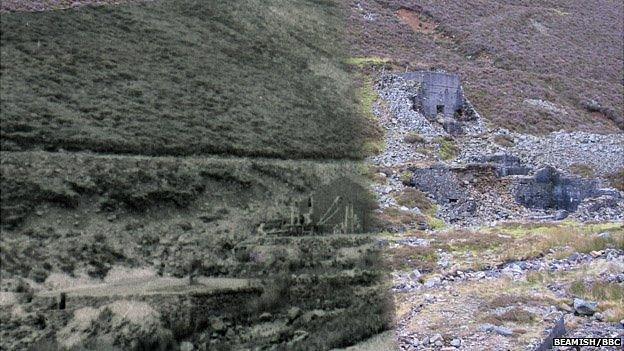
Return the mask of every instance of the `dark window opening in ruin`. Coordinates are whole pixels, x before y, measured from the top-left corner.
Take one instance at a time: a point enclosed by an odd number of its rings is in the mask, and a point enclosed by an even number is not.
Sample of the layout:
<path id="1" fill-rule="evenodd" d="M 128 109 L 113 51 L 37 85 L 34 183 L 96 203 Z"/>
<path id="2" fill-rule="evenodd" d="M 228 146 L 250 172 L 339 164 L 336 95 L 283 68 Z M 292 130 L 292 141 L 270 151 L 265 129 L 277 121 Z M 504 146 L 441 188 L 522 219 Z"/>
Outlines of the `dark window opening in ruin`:
<path id="1" fill-rule="evenodd" d="M 464 114 L 464 109 L 462 108 L 458 108 L 455 112 L 455 114 L 454 114 L 456 118 L 462 117 Z"/>
<path id="2" fill-rule="evenodd" d="M 458 201 L 458 199 L 450 198 L 448 199 L 449 203 L 457 203 Z"/>
<path id="3" fill-rule="evenodd" d="M 415 97 L 411 97 L 412 106 L 412 110 L 415 111 L 419 111 L 421 109 L 421 105 L 419 101 L 417 96 L 413 96 Z"/>
<path id="4" fill-rule="evenodd" d="M 67 293 L 63 292 L 60 294 L 59 305 L 59 310 L 64 310 L 66 307 L 66 294 Z"/>
<path id="5" fill-rule="evenodd" d="M 436 108 L 438 114 L 444 114 L 444 105 L 437 105 Z"/>

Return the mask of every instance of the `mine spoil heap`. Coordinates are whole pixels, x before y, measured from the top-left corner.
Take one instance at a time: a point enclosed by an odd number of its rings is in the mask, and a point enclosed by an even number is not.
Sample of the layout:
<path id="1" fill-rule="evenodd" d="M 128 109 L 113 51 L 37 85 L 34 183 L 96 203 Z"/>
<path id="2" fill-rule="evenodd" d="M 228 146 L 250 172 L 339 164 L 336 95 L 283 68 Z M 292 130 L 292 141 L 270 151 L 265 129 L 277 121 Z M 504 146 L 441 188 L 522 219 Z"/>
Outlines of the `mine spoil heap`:
<path id="1" fill-rule="evenodd" d="M 371 159 L 374 164 L 394 170 L 387 175 L 388 186 L 376 187 L 382 208 L 396 205 L 391 193 L 399 193 L 407 186 L 419 189 L 438 205 L 437 215 L 450 223 L 460 225 L 476 225 L 502 220 L 522 219 L 543 220 L 561 220 L 569 216 L 582 220 L 622 220 L 624 216 L 624 196 L 618 189 L 612 188 L 607 179 L 608 175 L 624 167 L 624 135 L 596 135 L 580 132 L 559 132 L 543 137 L 538 137 L 509 132 L 503 129 L 489 129 L 464 94 L 459 76 L 450 73 L 437 71 L 417 71 L 393 75 L 383 74 L 376 85 L 380 98 L 374 110 L 386 132 L 386 150 Z M 574 170 L 580 163 L 599 159 L 603 161 L 586 166 L 595 170 L 594 174 L 576 175 Z M 420 140 L 415 145 L 405 141 L 409 135 L 418 135 Z M 417 208 L 408 210 L 420 214 Z"/>

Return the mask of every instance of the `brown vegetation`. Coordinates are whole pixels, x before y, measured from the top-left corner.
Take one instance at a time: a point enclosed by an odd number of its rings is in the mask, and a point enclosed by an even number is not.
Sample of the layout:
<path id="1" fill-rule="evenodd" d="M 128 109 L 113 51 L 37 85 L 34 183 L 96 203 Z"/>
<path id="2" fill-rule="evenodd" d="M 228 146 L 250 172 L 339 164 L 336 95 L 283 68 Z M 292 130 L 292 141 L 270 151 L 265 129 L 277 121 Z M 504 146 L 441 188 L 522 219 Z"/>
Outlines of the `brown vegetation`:
<path id="1" fill-rule="evenodd" d="M 435 237 L 436 241 L 441 243 L 457 251 L 469 250 L 481 252 L 490 249 L 499 247 L 504 244 L 512 241 L 510 238 L 492 233 L 486 233 L 474 231 L 460 230 L 453 230 L 436 234 Z"/>
<path id="2" fill-rule="evenodd" d="M 435 211 L 435 207 L 425 193 L 415 188 L 411 187 L 407 187 L 399 194 L 395 197 L 399 205 L 409 207 L 407 208 L 412 208 L 416 207 L 420 210 L 425 213 L 431 213 L 431 211 Z"/>
<path id="3" fill-rule="evenodd" d="M 385 228 L 396 227 L 404 227 L 412 226 L 418 223 L 426 223 L 427 221 L 426 217 L 413 213 L 409 211 L 403 211 L 398 208 L 394 207 L 388 207 L 381 212 L 377 217 L 381 227 Z"/>
<path id="4" fill-rule="evenodd" d="M 536 320 L 537 316 L 534 314 L 520 307 L 514 307 L 500 314 L 492 313 L 483 318 L 484 322 L 493 324 L 498 325 L 504 324 L 506 322 L 511 322 L 523 324 L 531 324 Z"/>
<path id="5" fill-rule="evenodd" d="M 621 191 L 624 191 L 624 168 L 621 168 L 620 170 L 607 176 L 610 182 L 611 186 Z"/>
<path id="6" fill-rule="evenodd" d="M 494 138 L 494 142 L 499 145 L 501 146 L 510 147 L 514 145 L 514 139 L 512 136 L 508 135 L 496 135 Z"/>
<path id="7" fill-rule="evenodd" d="M 510 294 L 502 294 L 493 298 L 485 304 L 485 308 L 486 307 L 490 309 L 495 309 L 501 307 L 506 307 L 518 304 L 527 304 L 531 300 L 524 295 Z"/>
<path id="8" fill-rule="evenodd" d="M 397 11 L 397 17 L 406 24 L 408 25 L 416 32 L 428 34 L 434 33 L 435 29 L 437 28 L 437 24 L 430 19 L 425 18 L 415 11 L 406 8 L 402 8 Z"/>
<path id="9" fill-rule="evenodd" d="M 388 256 L 389 267 L 396 270 L 413 269 L 417 269 L 422 272 L 432 272 L 436 270 L 437 266 L 437 255 L 435 249 L 428 247 L 419 247 L 402 246 L 392 249 L 387 252 Z"/>
<path id="10" fill-rule="evenodd" d="M 421 135 L 415 132 L 412 132 L 410 133 L 404 137 L 404 141 L 411 144 L 420 143 L 422 143 L 426 141 Z"/>
<path id="11" fill-rule="evenodd" d="M 439 231 L 435 233 L 426 233 L 418 232 L 418 237 L 430 240 L 429 245 L 425 248 L 420 248 L 416 252 L 423 256 L 422 250 L 434 252 L 441 250 L 451 253 L 454 261 L 457 265 L 454 269 L 464 270 L 471 269 L 482 269 L 499 265 L 506 262 L 525 259 L 530 259 L 547 255 L 558 258 L 566 257 L 574 252 L 590 253 L 608 248 L 624 249 L 624 229 L 618 223 L 605 223 L 597 225 L 568 223 L 560 224 L 539 223 L 514 224 L 510 223 L 491 228 L 485 228 L 481 230 L 456 230 Z M 395 220 L 409 220 L 408 212 L 397 211 Z M 409 250 L 414 249 L 410 247 L 403 253 L 396 251 L 399 256 L 409 256 Z M 597 236 L 603 232 L 609 232 L 609 236 Z"/>
<path id="12" fill-rule="evenodd" d="M 575 163 L 570 166 L 570 171 L 575 174 L 585 178 L 590 178 L 594 176 L 595 175 L 595 171 L 594 170 L 590 165 L 581 163 Z"/>
<path id="13" fill-rule="evenodd" d="M 327 159 L 365 157 L 365 138 L 378 136 L 376 131 L 364 132 L 371 125 L 361 112 L 343 44 L 344 19 L 338 6 L 331 2 L 318 3 L 300 0 L 283 3 L 254 0 L 236 1 L 189 1 L 157 1 L 139 5 L 84 7 L 75 10 L 34 13 L 4 13 L 0 25 L 1 52 L 0 79 L 0 149 L 8 151 L 40 150 L 53 151 L 63 150 L 158 156 L 172 156 L 216 154 L 232 156 Z M 369 103 L 374 96 L 370 94 L 359 103 Z"/>

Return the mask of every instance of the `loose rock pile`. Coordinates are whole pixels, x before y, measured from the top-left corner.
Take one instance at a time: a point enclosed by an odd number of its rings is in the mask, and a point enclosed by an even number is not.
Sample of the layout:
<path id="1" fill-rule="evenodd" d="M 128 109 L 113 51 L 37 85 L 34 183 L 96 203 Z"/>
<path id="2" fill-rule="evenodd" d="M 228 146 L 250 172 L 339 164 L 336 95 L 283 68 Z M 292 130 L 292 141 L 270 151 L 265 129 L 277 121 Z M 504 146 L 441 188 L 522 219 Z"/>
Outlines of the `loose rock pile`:
<path id="1" fill-rule="evenodd" d="M 476 119 L 456 121 L 466 134 L 452 137 L 441 121 L 428 120 L 414 105 L 419 89 L 418 83 L 398 76 L 385 75 L 376 86 L 380 99 L 373 110 L 386 131 L 386 148 L 382 153 L 371 158 L 370 163 L 390 169 L 395 173 L 384 174 L 388 182 L 374 189 L 379 196 L 380 208 L 397 206 L 392 194 L 400 193 L 405 188 L 404 173 L 406 169 L 413 173 L 412 185 L 427 193 L 439 207 L 437 215 L 448 223 L 462 226 L 485 224 L 503 220 L 560 220 L 569 216 L 580 221 L 597 220 L 624 220 L 624 194 L 614 189 L 604 190 L 609 186 L 604 177 L 624 168 L 624 134 L 599 135 L 582 132 L 558 132 L 545 136 L 536 136 L 513 133 L 504 129 L 488 130 L 478 114 Z M 460 151 L 457 158 L 445 161 L 436 153 L 441 149 L 440 138 L 450 138 Z M 421 141 L 415 145 L 405 141 L 405 137 L 411 134 L 419 135 Z M 418 208 L 406 210 L 419 214 Z M 541 175 L 550 174 L 544 182 Z M 577 176 L 579 168 L 584 173 Z M 422 166 L 434 163 L 430 168 Z"/>
<path id="2" fill-rule="evenodd" d="M 505 263 L 501 266 L 479 271 L 473 271 L 469 270 L 463 271 L 459 270 L 439 277 L 432 277 L 421 283 L 422 275 L 417 269 L 411 272 L 403 272 L 397 271 L 393 272 L 393 291 L 398 292 L 402 292 L 418 290 L 426 290 L 464 281 L 476 281 L 486 279 L 496 279 L 504 277 L 514 280 L 518 280 L 525 276 L 529 272 L 546 272 L 567 271 L 590 262 L 624 262 L 624 250 L 610 249 L 593 252 L 591 254 L 575 253 L 564 259 L 557 259 L 551 260 L 543 258 Z M 612 275 L 605 277 L 607 281 L 624 281 L 624 274 Z"/>
<path id="3" fill-rule="evenodd" d="M 381 78 L 376 87 L 380 99 L 374 106 L 374 112 L 386 132 L 386 149 L 369 161 L 377 167 L 382 183 L 374 186 L 381 209 L 395 208 L 407 213 L 420 214 L 422 209 L 400 206 L 394 198 L 408 187 L 415 187 L 424 192 L 437 207 L 436 216 L 452 226 L 480 226 L 508 220 L 549 221 L 571 218 L 580 221 L 624 220 L 624 193 L 609 187 L 606 176 L 624 168 L 624 134 L 602 135 L 579 132 L 558 132 L 543 136 L 524 135 L 501 129 L 489 130 L 478 113 L 476 119 L 454 121 L 463 133 L 455 133 L 443 119 L 430 120 L 420 113 L 415 103 L 419 88 L 417 84 L 397 76 L 388 75 Z M 418 329 L 429 333 L 416 333 L 414 327 L 429 309 L 459 299 L 463 305 L 467 300 L 456 291 L 468 284 L 494 284 L 499 281 L 525 281 L 531 272 L 553 273 L 577 270 L 588 265 L 624 266 L 624 250 L 611 248 L 587 253 L 576 253 L 561 259 L 545 257 L 509 262 L 482 270 L 457 270 L 452 253 L 437 250 L 437 264 L 441 274 L 426 275 L 418 269 L 393 272 L 393 291 L 399 296 L 414 300 L 398 322 L 396 330 L 400 350 L 483 350 L 485 341 L 494 349 L 508 349 L 521 334 L 505 325 L 483 324 L 471 334 L 434 330 L 425 325 Z M 568 309 L 527 304 L 521 306 L 550 326 L 526 345 L 526 350 L 535 350 L 566 320 L 575 319 L 579 327 L 567 332 L 563 337 L 622 337 L 624 324 L 619 326 L 603 321 L 592 300 L 573 300 L 563 284 L 554 282 L 544 285 L 555 297 L 570 301 Z M 395 241 L 395 245 L 410 247 L 424 247 L 430 245 L 429 238 L 406 237 Z M 601 282 L 623 284 L 624 274 L 605 270 L 595 277 Z M 460 150 L 455 157 L 441 157 L 442 142 L 452 144 Z M 434 318 L 453 318 L 455 312 L 435 310 Z M 405 137 L 414 135 L 415 142 L 408 142 Z M 499 308 L 503 314 L 509 308 Z M 542 104 L 539 100 L 530 103 Z"/>
<path id="4" fill-rule="evenodd" d="M 555 132 L 545 136 L 538 136 L 516 133 L 501 128 L 490 130 L 476 138 L 467 138 L 462 141 L 462 152 L 458 158 L 459 162 L 473 162 L 486 155 L 500 153 L 510 154 L 519 158 L 522 163 L 540 167 L 549 165 L 568 172 L 573 165 L 583 164 L 588 166 L 599 176 L 615 172 L 624 166 L 624 134 L 595 134 L 583 132 L 567 132 L 563 131 Z M 501 139 L 508 141 L 501 143 Z"/>

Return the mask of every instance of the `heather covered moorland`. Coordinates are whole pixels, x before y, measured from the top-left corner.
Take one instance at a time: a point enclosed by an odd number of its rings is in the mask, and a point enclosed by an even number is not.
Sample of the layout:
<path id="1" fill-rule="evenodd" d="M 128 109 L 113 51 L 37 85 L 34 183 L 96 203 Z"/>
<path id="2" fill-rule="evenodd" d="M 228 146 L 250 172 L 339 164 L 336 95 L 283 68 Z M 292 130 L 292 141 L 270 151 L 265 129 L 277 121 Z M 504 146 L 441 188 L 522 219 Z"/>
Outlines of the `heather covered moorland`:
<path id="1" fill-rule="evenodd" d="M 332 2 L 293 1 L 286 12 L 279 2 L 177 2 L 159 1 L 42 12 L 5 13 L 2 17 L 1 95 L 3 108 L 0 117 L 3 149 L 87 150 L 111 153 L 162 155 L 219 154 L 289 158 L 361 158 L 365 125 L 357 108 L 341 49 L 341 16 Z"/>
<path id="2" fill-rule="evenodd" d="M 622 33 L 624 26 L 624 7 L 620 1 L 524 1 L 520 3 L 511 1 L 454 0 L 434 1 L 367 1 L 353 2 L 350 23 L 353 56 L 376 57 L 384 59 L 398 70 L 409 70 L 437 68 L 460 73 L 465 83 L 463 88 L 480 113 L 487 117 L 492 126 L 508 128 L 514 131 L 541 134 L 562 129 L 604 132 L 613 132 L 624 128 L 624 107 L 622 78 L 624 63 Z M 533 100 L 541 100 L 549 103 L 546 108 L 532 104 Z"/>

